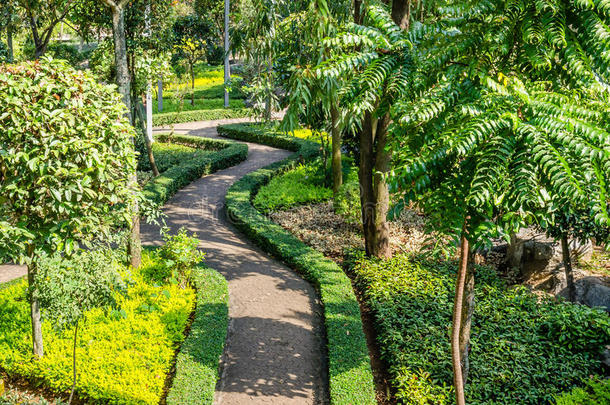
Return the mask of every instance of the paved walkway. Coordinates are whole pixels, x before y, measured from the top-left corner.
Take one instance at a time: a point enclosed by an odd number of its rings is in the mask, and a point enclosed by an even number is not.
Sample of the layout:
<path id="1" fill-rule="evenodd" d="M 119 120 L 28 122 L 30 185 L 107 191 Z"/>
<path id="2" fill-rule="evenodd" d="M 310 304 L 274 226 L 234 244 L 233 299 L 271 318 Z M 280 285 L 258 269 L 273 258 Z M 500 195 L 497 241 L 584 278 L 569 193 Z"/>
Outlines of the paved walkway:
<path id="1" fill-rule="evenodd" d="M 224 199 L 228 188 L 243 175 L 286 157 L 290 152 L 256 144 L 249 144 L 248 159 L 243 163 L 200 179 L 178 192 L 164 208 L 167 224 L 175 231 L 183 226 L 196 233 L 201 241 L 200 247 L 207 253 L 206 263 L 222 273 L 229 281 L 229 332 L 223 360 L 221 380 L 217 388 L 215 404 L 323 404 L 328 402 L 325 345 L 323 334 L 322 311 L 314 288 L 291 270 L 263 253 L 230 225 L 224 214 Z M 217 138 L 216 123 L 202 123 L 177 124 L 174 128 L 177 133 Z M 159 244 L 159 232 L 154 227 L 142 226 L 142 240 L 149 244 Z"/>

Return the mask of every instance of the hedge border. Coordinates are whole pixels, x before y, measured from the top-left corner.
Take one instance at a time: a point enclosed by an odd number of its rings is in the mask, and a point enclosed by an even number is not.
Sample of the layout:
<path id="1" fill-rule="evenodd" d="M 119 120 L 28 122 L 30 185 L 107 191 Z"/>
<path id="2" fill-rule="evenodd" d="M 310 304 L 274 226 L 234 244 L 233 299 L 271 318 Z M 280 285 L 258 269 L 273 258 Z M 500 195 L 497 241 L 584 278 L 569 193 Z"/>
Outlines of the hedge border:
<path id="1" fill-rule="evenodd" d="M 197 405 L 213 403 L 216 384 L 219 379 L 220 359 L 224 349 L 228 327 L 228 284 L 226 280 L 220 273 L 209 267 L 202 265 L 192 274 L 197 293 L 195 316 L 188 335 L 182 344 L 176 359 L 176 371 L 166 401 L 168 405 Z"/>
<path id="2" fill-rule="evenodd" d="M 197 110 L 163 113 L 153 114 L 153 126 L 162 126 L 180 123 L 199 121 L 217 120 L 221 119 L 240 118 L 249 116 L 248 110 L 244 108 L 234 109 L 223 109 Z"/>
<path id="3" fill-rule="evenodd" d="M 170 168 L 146 184 L 143 188 L 143 193 L 146 198 L 161 205 L 165 203 L 182 188 L 205 175 L 233 166 L 246 160 L 248 152 L 248 145 L 229 141 L 195 136 L 162 134 L 154 136 L 157 141 L 175 143 L 215 152 L 202 154 Z"/>
<path id="4" fill-rule="evenodd" d="M 318 289 L 324 308 L 324 314 L 328 345 L 329 380 L 331 403 L 336 405 L 359 404 L 376 404 L 374 382 L 366 339 L 364 334 L 359 304 L 354 293 L 350 280 L 338 265 L 317 251 L 311 248 L 281 227 L 268 219 L 254 208 L 251 202 L 259 188 L 269 182 L 271 178 L 293 167 L 301 161 L 313 159 L 318 155 L 319 145 L 312 142 L 274 132 L 268 132 L 261 128 L 247 124 L 232 124 L 218 127 L 218 132 L 222 135 L 230 138 L 259 143 L 290 150 L 296 152 L 283 161 L 272 164 L 245 176 L 230 187 L 226 197 L 226 210 L 230 221 L 262 248 L 280 259 L 288 265 L 299 272 Z"/>

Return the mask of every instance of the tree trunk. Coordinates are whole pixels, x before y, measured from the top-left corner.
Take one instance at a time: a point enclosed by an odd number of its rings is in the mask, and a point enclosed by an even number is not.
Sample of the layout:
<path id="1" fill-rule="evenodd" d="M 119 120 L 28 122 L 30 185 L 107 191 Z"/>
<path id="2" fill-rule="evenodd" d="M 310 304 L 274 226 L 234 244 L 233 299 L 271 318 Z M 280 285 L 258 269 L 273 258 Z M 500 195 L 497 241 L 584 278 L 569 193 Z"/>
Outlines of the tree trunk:
<path id="1" fill-rule="evenodd" d="M 466 237 L 467 220 L 465 220 L 461 237 L 460 260 L 456 282 L 455 296 L 454 301 L 452 330 L 451 337 L 452 364 L 453 368 L 453 380 L 457 405 L 465 405 L 463 366 L 461 353 L 462 347 L 461 342 L 462 322 L 464 295 L 467 281 L 468 265 L 468 260 L 470 253 L 469 242 Z"/>
<path id="2" fill-rule="evenodd" d="M 122 96 L 124 103 L 127 108 L 126 114 L 131 124 L 133 124 L 133 117 L 131 105 L 131 85 L 127 55 L 124 21 L 124 10 L 123 5 L 111 5 L 113 26 L 113 33 L 115 53 L 116 77 L 119 92 Z M 140 223 L 139 214 L 139 208 L 137 202 L 134 207 L 134 212 L 128 246 L 128 251 L 132 267 L 139 268 L 141 261 Z M 137 185 L 137 177 L 135 172 L 130 180 Z"/>
<path id="3" fill-rule="evenodd" d="M 194 62 L 190 64 L 191 85 L 191 103 L 194 107 L 194 101 L 195 97 L 194 92 L 195 83 L 194 66 Z"/>
<path id="4" fill-rule="evenodd" d="M 44 354 L 42 330 L 40 308 L 38 300 L 31 296 L 30 297 L 31 320 L 32 328 L 32 333 L 33 353 L 37 358 L 41 358 Z M 30 258 L 32 259 L 28 267 L 28 283 L 30 287 L 34 287 L 37 270 L 33 257 L 33 249 L 30 248 Z"/>
<path id="5" fill-rule="evenodd" d="M 158 81 L 158 92 L 157 96 L 158 104 L 158 111 L 159 113 L 163 111 L 163 83 L 162 78 L 159 78 Z"/>
<path id="6" fill-rule="evenodd" d="M 362 4 L 362 0 L 354 0 L 353 4 L 354 6 L 354 23 L 359 24 L 363 23 L 362 22 L 362 15 L 361 10 Z"/>
<path id="7" fill-rule="evenodd" d="M 127 54 L 124 21 L 124 11 L 122 7 L 114 6 L 112 10 L 113 31 L 115 55 L 116 74 L 116 78 L 119 92 L 122 96 L 124 104 L 127 108 L 127 113 L 130 123 L 133 123 L 133 120 L 131 104 L 131 83 L 127 58 Z"/>
<path id="8" fill-rule="evenodd" d="M 144 116 L 143 110 L 144 108 L 141 103 L 138 103 L 136 111 L 138 119 L 140 123 L 140 128 L 143 134 L 147 151 L 147 154 L 153 175 L 156 177 L 160 174 L 157 166 L 155 160 L 152 148 L 152 143 L 147 134 L 147 131 L 145 127 L 146 123 Z"/>
<path id="9" fill-rule="evenodd" d="M 73 348 L 73 383 L 71 391 L 69 398 L 68 405 L 72 403 L 73 396 L 74 396 L 77 379 L 76 360 L 76 352 L 77 344 L 78 328 L 79 324 L 77 320 L 75 327 L 74 335 Z"/>
<path id="10" fill-rule="evenodd" d="M 567 288 L 568 292 L 568 298 L 570 302 L 575 302 L 576 298 L 576 292 L 573 275 L 569 244 L 567 235 L 563 234 L 561 238 L 562 253 L 563 259 L 564 269 L 566 277 Z"/>
<path id="11" fill-rule="evenodd" d="M 469 369 L 469 362 L 470 340 L 472 319 L 475 303 L 475 296 L 474 287 L 475 283 L 474 262 L 474 254 L 469 248 L 468 252 L 463 302 L 461 312 L 460 342 L 459 345 L 463 383 L 466 384 L 468 379 Z"/>
<path id="12" fill-rule="evenodd" d="M 13 38 L 13 31 L 12 24 L 9 23 L 6 28 L 7 34 L 7 38 L 8 58 L 8 63 L 12 63 L 14 59 Z"/>
<path id="13" fill-rule="evenodd" d="M 338 198 L 340 189 L 343 183 L 342 172 L 342 163 L 341 144 L 342 140 L 341 131 L 339 127 L 339 113 L 333 99 L 330 111 L 331 118 L 332 150 L 332 163 L 333 185 L 333 196 L 335 204 Z"/>
<path id="14" fill-rule="evenodd" d="M 373 175 L 374 155 L 373 150 L 374 134 L 374 130 L 376 123 L 371 114 L 366 112 L 359 135 L 360 156 L 359 169 L 359 176 L 361 200 L 361 211 L 366 254 L 370 256 L 374 255 L 375 249 L 375 195 L 373 185 Z"/>
<path id="15" fill-rule="evenodd" d="M 387 221 L 387 216 L 389 209 L 389 190 L 385 176 L 388 174 L 391 157 L 391 153 L 386 150 L 388 133 L 388 128 L 390 121 L 390 117 L 387 113 L 378 123 L 375 137 L 376 139 L 376 152 L 374 170 L 374 182 L 373 187 L 375 195 L 375 227 L 374 256 L 385 259 L 391 258 L 392 254 L 389 239 L 390 235 L 389 228 Z"/>
<path id="16" fill-rule="evenodd" d="M 400 28 L 404 30 L 408 30 L 410 22 L 410 18 L 411 0 L 392 0 L 392 6 L 391 15 L 393 20 Z"/>

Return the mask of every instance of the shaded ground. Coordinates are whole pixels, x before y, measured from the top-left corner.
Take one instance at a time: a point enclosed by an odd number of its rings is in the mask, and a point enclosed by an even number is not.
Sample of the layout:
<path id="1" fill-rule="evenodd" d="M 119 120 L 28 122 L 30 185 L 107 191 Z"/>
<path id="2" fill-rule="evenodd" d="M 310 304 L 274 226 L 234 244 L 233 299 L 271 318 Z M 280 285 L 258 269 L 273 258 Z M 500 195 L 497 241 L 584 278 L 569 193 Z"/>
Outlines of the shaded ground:
<path id="1" fill-rule="evenodd" d="M 226 191 L 238 179 L 250 172 L 286 157 L 290 152 L 256 144 L 249 144 L 249 155 L 246 161 L 236 166 L 205 177 L 194 182 L 177 193 L 164 208 L 167 223 L 175 233 L 181 226 L 198 234 L 201 248 L 207 253 L 206 262 L 226 277 L 229 284 L 229 313 L 230 319 L 227 343 L 222 361 L 221 380 L 217 388 L 215 402 L 219 404 L 267 403 L 282 404 L 315 404 L 328 402 L 325 343 L 321 307 L 314 288 L 286 266 L 274 260 L 262 252 L 238 232 L 225 217 L 223 208 Z M 199 136 L 216 137 L 216 123 L 202 123 L 175 124 L 176 132 Z M 146 244 L 155 245 L 162 242 L 157 228 L 143 225 L 142 238 Z M 240 120 L 225 120 L 224 122 L 237 122 Z"/>

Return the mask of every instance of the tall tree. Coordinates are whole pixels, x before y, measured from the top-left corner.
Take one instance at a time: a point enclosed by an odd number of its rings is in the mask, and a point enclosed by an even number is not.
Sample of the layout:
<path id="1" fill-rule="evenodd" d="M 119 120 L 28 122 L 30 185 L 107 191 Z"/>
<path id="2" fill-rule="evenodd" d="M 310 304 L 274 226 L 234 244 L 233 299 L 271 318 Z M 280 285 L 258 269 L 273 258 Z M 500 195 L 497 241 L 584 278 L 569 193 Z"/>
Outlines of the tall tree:
<path id="1" fill-rule="evenodd" d="M 121 94 L 123 102 L 127 108 L 126 114 L 131 124 L 133 121 L 133 116 L 131 98 L 131 82 L 127 59 L 127 54 L 124 19 L 125 11 L 125 7 L 130 0 L 122 0 L 118 1 L 108 0 L 99 0 L 109 7 L 112 13 L 112 22 L 116 71 L 116 77 L 119 93 Z M 131 266 L 139 269 L 141 262 L 140 217 L 139 210 L 136 202 L 132 218 L 131 231 L 128 246 Z M 137 177 L 133 175 L 131 181 L 137 185 Z"/>
<path id="2" fill-rule="evenodd" d="M 393 185 L 404 192 L 405 202 L 417 201 L 438 227 L 462 241 L 461 258 L 456 286 L 456 301 L 454 311 L 452 348 L 456 384 L 466 383 L 468 374 L 469 320 L 472 315 L 474 275 L 469 257 L 472 251 L 494 236 L 507 235 L 528 224 L 549 222 L 547 200 L 567 206 L 588 207 L 589 220 L 605 228 L 609 225 L 607 190 L 610 172 L 610 148 L 608 93 L 608 8 L 602 4 L 566 1 L 534 2 L 522 1 L 460 2 L 445 10 L 440 22 L 434 25 L 419 25 L 411 31 L 410 38 L 417 48 L 417 68 L 411 76 L 412 90 L 407 98 L 396 103 L 393 110 L 395 126 L 391 130 L 403 135 L 395 138 L 392 146 L 397 153 Z M 456 386 L 457 404 L 465 404 L 463 387 Z"/>

